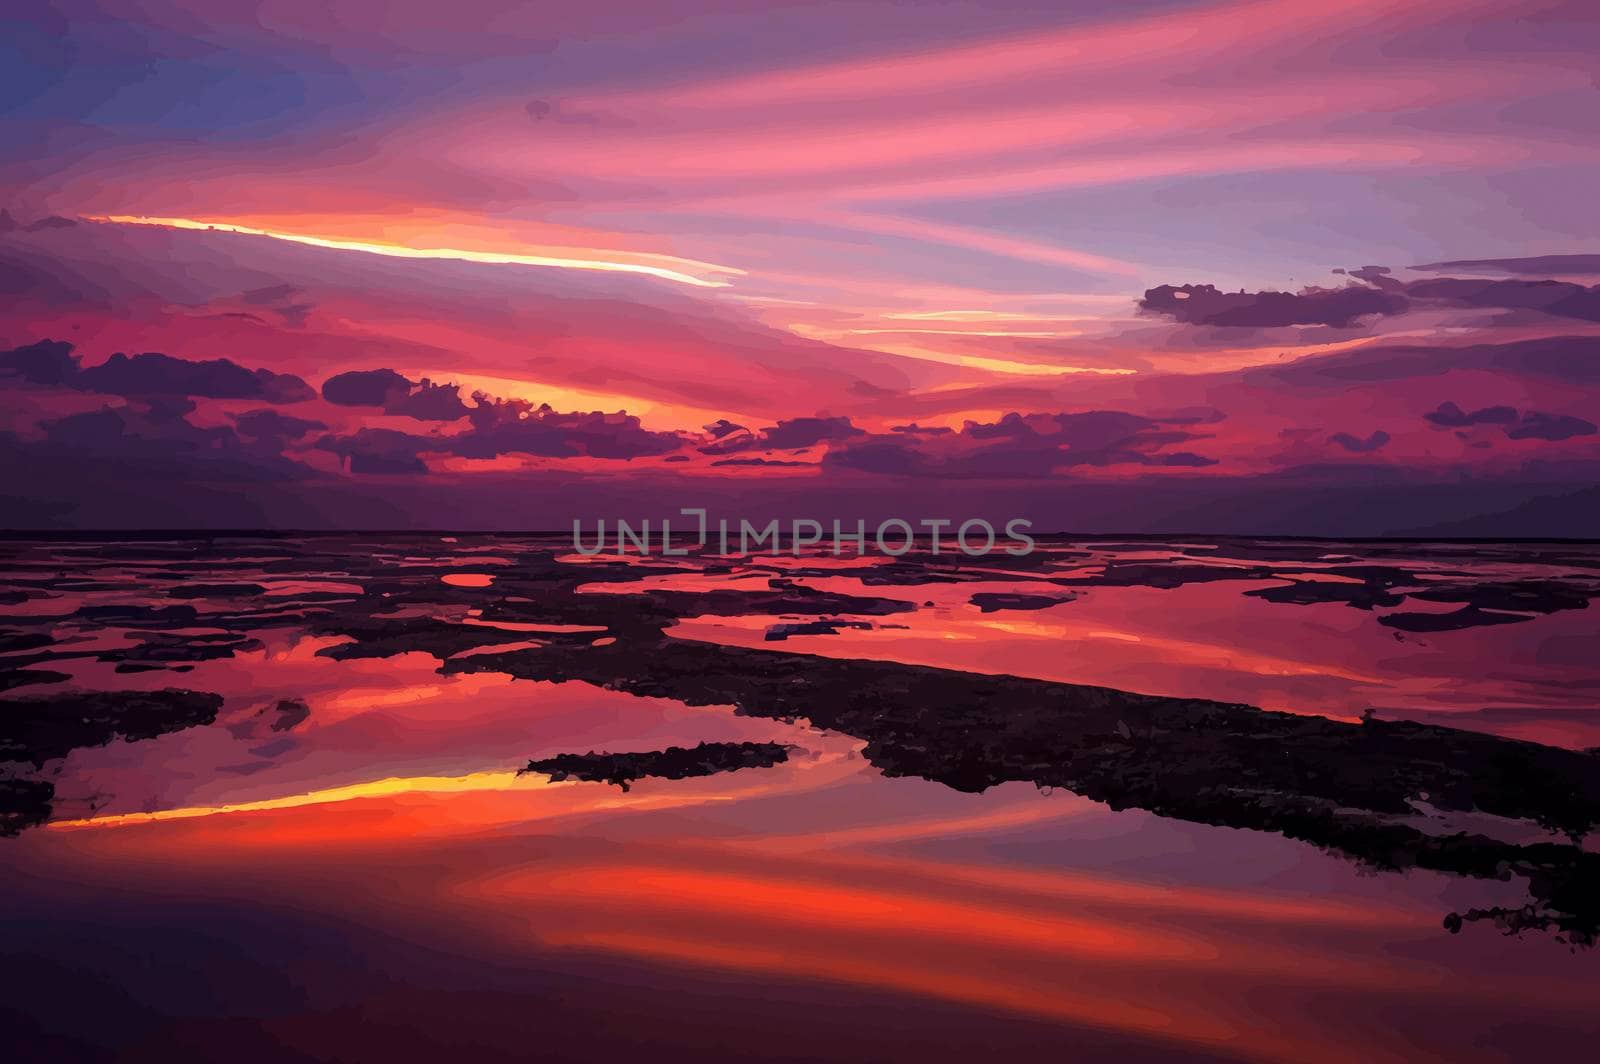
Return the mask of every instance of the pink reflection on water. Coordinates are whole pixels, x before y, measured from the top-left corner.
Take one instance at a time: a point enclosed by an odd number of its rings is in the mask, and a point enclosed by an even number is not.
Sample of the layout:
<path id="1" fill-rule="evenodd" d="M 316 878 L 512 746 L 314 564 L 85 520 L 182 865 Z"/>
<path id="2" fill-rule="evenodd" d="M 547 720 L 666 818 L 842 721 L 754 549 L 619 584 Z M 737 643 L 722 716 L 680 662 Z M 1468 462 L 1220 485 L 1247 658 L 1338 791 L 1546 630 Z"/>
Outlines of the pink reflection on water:
<path id="1" fill-rule="evenodd" d="M 1536 741 L 1582 747 L 1600 744 L 1600 720 L 1593 715 L 1592 660 L 1593 620 L 1583 610 L 1558 613 L 1525 623 L 1419 635 L 1401 634 L 1377 624 L 1373 614 L 1339 604 L 1285 605 L 1243 595 L 1271 583 L 1235 581 L 1187 585 L 1174 589 L 1098 587 L 1078 590 L 1076 600 L 1042 609 L 982 612 L 968 601 L 977 592 L 1039 593 L 1047 584 L 988 581 L 877 588 L 845 576 L 802 580 L 816 590 L 917 600 L 918 611 L 872 618 L 873 630 L 787 636 L 780 649 L 841 658 L 864 658 L 996 674 L 1008 674 L 1164 695 L 1241 702 L 1273 709 L 1354 719 L 1371 706 L 1390 716 L 1416 715 Z M 757 648 L 775 648 L 764 635 L 774 616 L 688 618 L 668 630 L 672 636 Z M 1520 707 L 1531 717 L 1526 721 L 1483 718 L 1476 711 L 1499 706 Z M 1408 610 L 1448 612 L 1453 605 L 1418 603 Z M 1545 710 L 1564 719 L 1530 719 Z"/>

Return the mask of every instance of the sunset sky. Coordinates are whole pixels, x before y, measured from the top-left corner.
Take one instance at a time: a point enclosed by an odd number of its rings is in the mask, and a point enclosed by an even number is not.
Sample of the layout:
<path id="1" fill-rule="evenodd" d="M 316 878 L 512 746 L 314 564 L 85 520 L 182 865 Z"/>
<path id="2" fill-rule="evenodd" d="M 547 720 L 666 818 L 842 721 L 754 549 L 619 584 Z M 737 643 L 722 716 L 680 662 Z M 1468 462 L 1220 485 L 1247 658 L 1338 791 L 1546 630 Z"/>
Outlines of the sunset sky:
<path id="1" fill-rule="evenodd" d="M 0 193 L 0 498 L 7 527 L 564 527 L 575 517 L 652 516 L 699 504 L 737 515 L 1029 517 L 1048 529 L 1343 534 L 1600 535 L 1600 128 L 1600 16 L 1588 2 L 971 2 L 448 4 L 66 0 L 6 13 Z"/>

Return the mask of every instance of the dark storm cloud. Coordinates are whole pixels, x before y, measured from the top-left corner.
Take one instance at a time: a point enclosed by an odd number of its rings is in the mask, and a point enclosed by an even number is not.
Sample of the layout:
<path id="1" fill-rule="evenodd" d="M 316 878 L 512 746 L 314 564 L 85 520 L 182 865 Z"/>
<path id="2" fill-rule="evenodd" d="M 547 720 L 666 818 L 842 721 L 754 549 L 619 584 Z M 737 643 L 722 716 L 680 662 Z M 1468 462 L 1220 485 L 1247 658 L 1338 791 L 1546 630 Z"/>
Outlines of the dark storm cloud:
<path id="1" fill-rule="evenodd" d="M 119 352 L 100 365 L 84 368 L 69 343 L 46 340 L 0 353 L 0 377 L 18 378 L 29 383 L 118 396 L 189 396 L 220 399 L 252 399 L 276 404 L 293 403 L 313 398 L 315 393 L 298 377 L 262 369 L 250 370 L 227 359 L 194 361 L 158 353 L 144 353 L 131 357 Z"/>

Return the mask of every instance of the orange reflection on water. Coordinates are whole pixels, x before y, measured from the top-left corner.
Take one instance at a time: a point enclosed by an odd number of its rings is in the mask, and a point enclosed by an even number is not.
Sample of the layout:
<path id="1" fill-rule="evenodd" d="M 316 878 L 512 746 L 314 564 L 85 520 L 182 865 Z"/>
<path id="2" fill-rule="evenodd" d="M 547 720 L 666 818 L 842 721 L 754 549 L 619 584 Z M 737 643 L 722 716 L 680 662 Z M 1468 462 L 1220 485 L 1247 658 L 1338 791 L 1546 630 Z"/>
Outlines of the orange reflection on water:
<path id="1" fill-rule="evenodd" d="M 908 993 L 968 1006 L 1025 1014 L 1180 1044 L 1214 1047 L 1255 1059 L 1350 1060 L 1345 1050 L 1256 1028 L 1248 988 L 1261 980 L 1284 979 L 1336 989 L 1359 987 L 1405 993 L 1415 980 L 1360 958 L 1314 956 L 1199 924 L 1190 929 L 1175 920 L 1148 922 L 1137 900 L 1117 911 L 1122 882 L 1103 878 L 1093 891 L 1107 905 L 1083 908 L 1076 899 L 1028 898 L 995 889 L 985 868 L 969 867 L 938 883 L 905 867 L 851 868 L 848 864 L 760 863 L 758 868 L 696 867 L 711 858 L 690 853 L 660 854 L 662 864 L 621 863 L 533 869 L 466 885 L 458 895 L 476 906 L 499 907 L 521 915 L 540 945 L 737 971 L 772 979 L 806 978 Z M 1308 923 L 1286 910 L 1253 912 L 1250 897 L 1239 897 L 1239 914 L 1257 935 L 1265 925 L 1289 936 Z M 1365 1059 L 1403 1059 L 1378 1047 L 1366 1047 Z M 1179 891 L 1170 916 L 1189 918 Z"/>
<path id="2" fill-rule="evenodd" d="M 246 813 L 285 809 L 404 794 L 441 794 L 502 789 L 522 782 L 515 772 L 482 772 L 460 777 L 432 777 L 390 778 L 268 799 L 206 806 L 193 806 L 88 818 L 57 820 L 48 825 L 54 829 L 95 827 L 99 828 L 236 813 Z M 538 782 L 538 778 L 524 778 L 529 784 Z"/>
<path id="3" fill-rule="evenodd" d="M 1204 959 L 1215 955 L 1201 943 L 1039 911 L 1030 914 L 971 902 L 954 901 L 888 888 L 847 886 L 824 880 L 801 880 L 742 872 L 708 872 L 657 866 L 624 864 L 564 871 L 557 875 L 514 875 L 485 884 L 485 892 L 503 897 L 533 894 L 546 898 L 579 897 L 587 907 L 632 907 L 647 902 L 654 909 L 716 914 L 725 919 L 773 918 L 789 928 L 812 928 L 891 936 L 906 934 L 962 941 L 976 947 L 1038 950 L 1061 956 L 1140 958 L 1163 961 Z"/>
<path id="4" fill-rule="evenodd" d="M 1178 1016 L 1118 999 L 1042 986 L 1031 979 L 998 977 L 991 971 L 977 976 L 929 968 L 919 964 L 876 961 L 867 953 L 842 953 L 828 947 L 814 948 L 793 945 L 721 944 L 713 940 L 611 931 L 591 931 L 552 936 L 548 941 L 560 946 L 611 951 L 626 955 L 763 974 L 779 973 L 904 992 L 960 1003 L 1017 1012 L 1115 1030 L 1137 1032 L 1185 1042 L 1231 1043 L 1240 1033 L 1213 1019 L 1196 1014 Z"/>
<path id="5" fill-rule="evenodd" d="M 1580 985 L 1533 976 L 1508 987 L 1446 979 L 1438 966 L 1387 947 L 1410 934 L 1443 940 L 1434 915 L 1412 907 L 1255 889 L 1167 885 L 1088 870 L 1072 871 L 872 852 L 872 845 L 1027 828 L 1059 815 L 1111 815 L 1079 801 L 971 795 L 952 804 L 955 814 L 864 827 L 832 831 L 837 806 L 815 800 L 830 787 L 900 787 L 862 773 L 859 760 L 827 758 L 704 780 L 642 782 L 633 792 L 487 772 L 456 778 L 397 778 L 263 802 L 192 808 L 55 826 L 27 837 L 27 846 L 51 849 L 53 874 L 94 889 L 287 906 L 426 941 L 443 934 L 454 951 L 492 963 L 509 951 L 531 965 L 558 967 L 593 952 L 636 964 L 740 972 L 754 981 L 814 980 L 823 987 L 862 987 L 1264 1060 L 1402 1060 L 1406 1047 L 1303 1014 L 1292 1024 L 1262 1021 L 1289 1003 L 1320 993 L 1514 1008 L 1535 1001 L 1569 1006 L 1587 993 Z M 788 820 L 794 832 L 781 838 L 732 830 L 717 813 L 759 802 L 761 820 Z"/>

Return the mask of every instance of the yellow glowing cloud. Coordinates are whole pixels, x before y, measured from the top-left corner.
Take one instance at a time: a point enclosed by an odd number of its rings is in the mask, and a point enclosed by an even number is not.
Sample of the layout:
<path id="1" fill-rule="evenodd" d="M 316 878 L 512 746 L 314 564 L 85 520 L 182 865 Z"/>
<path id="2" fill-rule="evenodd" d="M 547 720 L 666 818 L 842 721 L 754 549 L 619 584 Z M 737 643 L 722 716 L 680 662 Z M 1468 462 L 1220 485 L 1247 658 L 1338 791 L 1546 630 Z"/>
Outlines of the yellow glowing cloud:
<path id="1" fill-rule="evenodd" d="M 680 270 L 638 262 L 441 248 L 415 248 L 398 245 L 322 238 L 308 235 L 286 233 L 233 224 L 177 218 L 137 216 L 104 216 L 91 220 L 124 224 L 149 225 L 196 230 L 211 230 L 272 238 L 322 248 L 357 251 L 399 258 L 452 260 L 492 264 L 512 264 L 645 275 L 695 287 L 726 288 L 730 282 L 718 279 L 717 275 L 742 275 L 744 271 L 731 267 L 691 260 L 671 260 L 687 267 L 695 267 L 714 276 L 697 276 Z"/>

